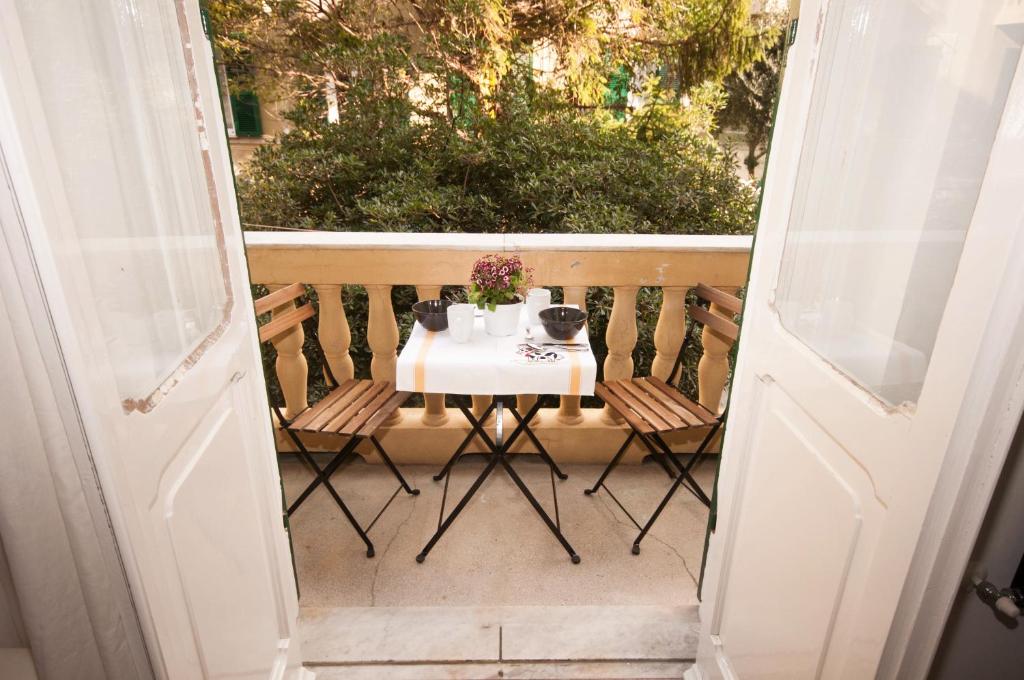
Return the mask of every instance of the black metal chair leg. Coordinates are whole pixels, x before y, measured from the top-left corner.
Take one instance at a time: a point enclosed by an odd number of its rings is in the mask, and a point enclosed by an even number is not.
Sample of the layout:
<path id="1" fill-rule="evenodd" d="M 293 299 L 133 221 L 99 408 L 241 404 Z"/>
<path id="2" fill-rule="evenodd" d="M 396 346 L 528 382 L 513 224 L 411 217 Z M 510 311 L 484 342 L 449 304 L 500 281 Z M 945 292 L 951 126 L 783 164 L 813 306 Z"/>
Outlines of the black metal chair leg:
<path id="1" fill-rule="evenodd" d="M 305 461 L 318 471 L 316 477 L 289 507 L 286 512 L 290 516 L 322 482 L 329 481 L 330 477 L 337 469 L 353 452 L 359 442 L 354 438 L 348 441 L 323 470 L 317 466 L 310 453 L 301 442 L 292 432 L 286 431 L 292 436 L 301 453 L 308 457 Z"/>
<path id="2" fill-rule="evenodd" d="M 649 531 L 671 499 L 682 484 L 685 476 L 681 474 L 677 478 L 655 511 L 647 521 L 637 537 L 634 541 L 632 548 L 632 553 L 637 556 L 640 552 L 640 543 Z"/>
<path id="3" fill-rule="evenodd" d="M 597 492 L 611 472 L 618 464 L 628 448 L 629 445 L 636 436 L 636 432 L 631 430 L 629 435 L 620 448 L 606 467 L 592 488 L 584 490 L 585 495 L 591 495 Z"/>
<path id="4" fill-rule="evenodd" d="M 647 434 L 638 434 L 639 438 L 648 449 L 652 456 L 657 458 L 661 456 L 667 456 L 676 465 L 680 466 L 679 476 L 683 478 L 686 488 L 705 505 L 709 505 L 710 502 L 706 495 L 689 473 L 681 465 L 678 461 L 674 459 L 671 451 L 666 444 L 657 433 L 651 433 Z M 662 447 L 661 451 L 652 441 L 655 442 Z M 672 478 L 677 478 L 674 474 Z"/>
<path id="5" fill-rule="evenodd" d="M 484 470 L 450 514 L 444 521 L 423 549 L 416 557 L 417 562 L 422 563 L 425 559 L 427 555 L 442 536 L 465 507 L 497 465 L 500 455 L 498 454 L 492 454 L 488 463 Z"/>
<path id="6" fill-rule="evenodd" d="M 374 545 L 355 517 L 330 482 L 330 477 L 337 469 L 354 451 L 358 443 L 358 439 L 354 438 L 350 439 L 329 464 L 321 470 L 310 453 L 292 433 L 288 431 L 299 448 L 300 453 L 313 468 L 319 471 L 316 478 L 291 505 L 287 510 L 287 515 L 291 516 L 320 483 L 324 485 L 353 528 L 367 547 L 366 554 L 368 558 L 374 557 L 375 553 Z"/>
<path id="7" fill-rule="evenodd" d="M 375 436 L 371 436 L 370 439 L 386 465 L 397 479 L 405 491 L 411 495 L 419 495 L 419 489 L 412 489 L 401 473 L 392 461 L 384 449 Z"/>
<path id="8" fill-rule="evenodd" d="M 367 546 L 366 557 L 371 558 L 375 556 L 375 550 L 372 542 L 355 517 L 341 498 L 333 489 L 329 484 L 328 488 L 335 501 L 342 511 L 355 531 Z"/>
<path id="9" fill-rule="evenodd" d="M 674 480 L 678 473 L 673 468 L 666 459 L 668 457 L 663 454 L 651 454 L 651 458 L 660 466 L 670 479 Z"/>
<path id="10" fill-rule="evenodd" d="M 710 499 L 692 476 L 687 466 L 684 466 L 678 461 L 668 445 L 656 432 L 651 437 L 657 444 L 661 448 L 663 453 L 679 468 L 679 474 L 684 480 L 688 489 L 706 506 L 710 507 L 711 503 Z M 706 436 L 705 443 L 711 440 Z M 692 465 L 693 460 L 689 461 Z"/>
<path id="11" fill-rule="evenodd" d="M 579 564 L 581 560 L 579 556 L 565 538 L 558 527 L 546 512 L 530 491 L 526 485 L 506 459 L 502 458 L 501 461 L 504 468 L 518 488 L 531 504 L 550 530 L 570 556 L 571 560 L 573 564 Z"/>

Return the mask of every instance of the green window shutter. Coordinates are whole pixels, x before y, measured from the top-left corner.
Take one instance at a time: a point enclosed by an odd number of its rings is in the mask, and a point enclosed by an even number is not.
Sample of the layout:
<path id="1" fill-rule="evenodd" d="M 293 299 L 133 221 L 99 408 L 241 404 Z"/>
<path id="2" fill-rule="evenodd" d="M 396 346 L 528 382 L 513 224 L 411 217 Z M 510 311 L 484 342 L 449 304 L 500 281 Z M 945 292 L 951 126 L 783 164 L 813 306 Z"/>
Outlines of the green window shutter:
<path id="1" fill-rule="evenodd" d="M 250 91 L 246 91 L 231 95 L 231 103 L 236 135 L 240 137 L 260 137 L 262 133 L 258 95 Z"/>
<path id="2" fill-rule="evenodd" d="M 604 93 L 604 106 L 613 109 L 613 116 L 619 120 L 625 120 L 631 79 L 630 73 L 624 65 L 620 65 L 609 77 Z"/>

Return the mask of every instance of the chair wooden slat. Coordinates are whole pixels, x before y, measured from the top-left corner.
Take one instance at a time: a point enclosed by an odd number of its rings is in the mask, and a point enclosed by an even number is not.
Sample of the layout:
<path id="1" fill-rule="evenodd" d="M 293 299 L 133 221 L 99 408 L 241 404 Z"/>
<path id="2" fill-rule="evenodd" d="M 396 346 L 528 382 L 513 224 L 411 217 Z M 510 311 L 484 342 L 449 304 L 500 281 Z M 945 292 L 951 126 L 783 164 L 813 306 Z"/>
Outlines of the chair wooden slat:
<path id="1" fill-rule="evenodd" d="M 348 422 L 355 417 L 384 390 L 388 388 L 389 383 L 375 382 L 365 380 L 361 383 L 369 383 L 368 387 L 352 401 L 345 405 L 343 409 L 338 412 L 322 430 L 326 432 L 340 433 Z"/>
<path id="2" fill-rule="evenodd" d="M 369 402 L 357 413 L 344 424 L 339 431 L 340 434 L 351 435 L 355 434 L 360 431 L 363 426 L 393 395 L 395 391 L 390 382 L 383 382 L 384 386 L 373 399 Z"/>
<path id="3" fill-rule="evenodd" d="M 621 399 L 617 396 L 608 388 L 606 383 L 598 383 L 595 387 L 595 395 L 611 406 L 629 423 L 631 427 L 644 434 L 649 434 L 655 431 L 652 426 L 637 414 Z"/>
<path id="4" fill-rule="evenodd" d="M 617 397 L 641 418 L 648 423 L 654 432 L 667 431 L 673 429 L 671 425 L 664 420 L 626 389 L 623 384 L 629 381 L 606 381 L 605 384 L 613 394 Z"/>
<path id="5" fill-rule="evenodd" d="M 329 421 L 331 412 L 333 413 L 332 407 L 357 385 L 357 380 L 351 379 L 334 388 L 331 392 L 309 409 L 305 411 L 292 422 L 292 429 L 319 430 L 322 425 Z M 318 421 L 319 426 L 312 426 L 313 421 Z"/>
<path id="6" fill-rule="evenodd" d="M 687 408 L 678 402 L 671 398 L 660 389 L 648 383 L 649 379 L 645 378 L 634 379 L 633 383 L 645 391 L 649 396 L 649 398 L 658 402 L 665 408 L 670 410 L 681 419 L 690 427 L 697 426 L 703 426 L 705 423 L 700 417 L 694 414 Z"/>
<path id="7" fill-rule="evenodd" d="M 394 410 L 398 408 L 408 400 L 411 395 L 409 392 L 395 392 L 367 421 L 356 434 L 365 437 L 371 436 L 382 422 L 389 417 Z"/>
<path id="8" fill-rule="evenodd" d="M 738 338 L 739 328 L 735 323 L 696 305 L 688 305 L 687 312 L 692 319 L 709 327 L 733 341 Z"/>
<path id="9" fill-rule="evenodd" d="M 269 294 L 258 299 L 254 302 L 255 312 L 257 316 L 264 314 L 305 294 L 305 286 L 301 283 L 295 283 Z"/>
<path id="10" fill-rule="evenodd" d="M 629 404 L 654 425 L 659 425 L 647 414 L 652 414 L 665 424 L 658 428 L 659 431 L 671 431 L 690 427 L 688 422 L 666 407 L 658 400 L 652 398 L 634 379 L 617 381 L 617 386 L 632 395 L 635 401 Z"/>
<path id="11" fill-rule="evenodd" d="M 740 314 L 742 310 L 742 301 L 737 297 L 716 288 L 700 283 L 695 290 L 697 297 L 711 303 L 715 304 L 734 315 Z"/>
<path id="12" fill-rule="evenodd" d="M 370 387 L 369 381 L 361 380 L 354 380 L 350 389 L 346 390 L 340 399 L 335 400 L 325 408 L 319 411 L 316 418 L 307 424 L 305 429 L 313 431 L 321 431 L 344 409 Z"/>
<path id="13" fill-rule="evenodd" d="M 655 377 L 647 377 L 647 382 L 660 390 L 670 398 L 682 405 L 699 418 L 707 425 L 714 424 L 717 420 L 717 416 L 707 409 L 699 404 L 687 398 L 674 387 Z"/>
<path id="14" fill-rule="evenodd" d="M 310 318 L 316 314 L 315 310 L 311 303 L 307 303 L 301 307 L 290 310 L 276 317 L 259 328 L 259 338 L 260 342 L 264 342 L 268 341 L 299 324 L 306 319 Z"/>

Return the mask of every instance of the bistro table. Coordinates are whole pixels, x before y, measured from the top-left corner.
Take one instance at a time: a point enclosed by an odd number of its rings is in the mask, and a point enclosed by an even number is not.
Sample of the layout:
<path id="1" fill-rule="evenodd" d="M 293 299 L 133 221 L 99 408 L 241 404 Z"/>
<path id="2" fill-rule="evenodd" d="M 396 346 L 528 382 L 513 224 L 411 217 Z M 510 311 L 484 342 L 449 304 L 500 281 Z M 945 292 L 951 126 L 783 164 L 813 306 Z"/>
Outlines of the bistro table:
<path id="1" fill-rule="evenodd" d="M 499 466 L 506 472 L 569 555 L 573 563 L 579 564 L 580 558 L 561 531 L 554 475 L 563 480 L 568 477 L 558 467 L 529 425 L 539 408 L 539 400 L 524 414 L 520 414 L 505 395 L 526 394 L 593 395 L 597 368 L 585 329 L 563 349 L 542 344 L 564 342 L 551 339 L 540 325 L 530 326 L 531 338 L 526 340 L 527 318 L 524 309 L 516 335 L 497 337 L 486 334 L 481 315 L 475 318 L 472 336 L 467 343 L 456 343 L 446 331 L 428 331 L 417 322 L 398 358 L 396 373 L 397 390 L 462 395 L 493 394 L 492 402 L 479 417 L 463 404 L 458 405 L 472 428 L 434 480 L 446 480 L 437 530 L 416 559 L 421 563 L 492 472 Z M 550 517 L 512 466 L 510 448 L 522 433 L 526 435 L 551 471 L 555 519 Z M 451 469 L 464 454 L 475 435 L 485 444 L 489 453 L 486 467 L 448 516 L 444 515 Z M 550 361 L 532 362 L 519 352 L 525 343 L 553 353 Z M 507 408 L 517 424 L 507 438 L 503 431 L 503 412 Z M 495 436 L 493 441 L 482 424 L 495 412 Z"/>

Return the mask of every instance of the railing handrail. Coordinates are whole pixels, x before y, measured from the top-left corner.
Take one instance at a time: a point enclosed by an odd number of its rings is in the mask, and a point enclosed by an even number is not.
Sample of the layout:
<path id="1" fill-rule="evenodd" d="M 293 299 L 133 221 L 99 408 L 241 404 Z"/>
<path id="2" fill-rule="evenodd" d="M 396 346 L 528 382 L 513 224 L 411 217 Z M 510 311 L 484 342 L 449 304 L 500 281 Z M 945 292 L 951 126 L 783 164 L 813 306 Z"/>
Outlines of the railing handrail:
<path id="1" fill-rule="evenodd" d="M 245 231 L 244 235 L 246 246 L 268 246 L 280 248 L 354 249 L 455 250 L 506 252 L 547 251 L 576 252 L 610 251 L 630 251 L 748 252 L 752 245 L 752 236 L 742 235 L 609 234 L 490 234 L 398 232 L 276 231 Z"/>

